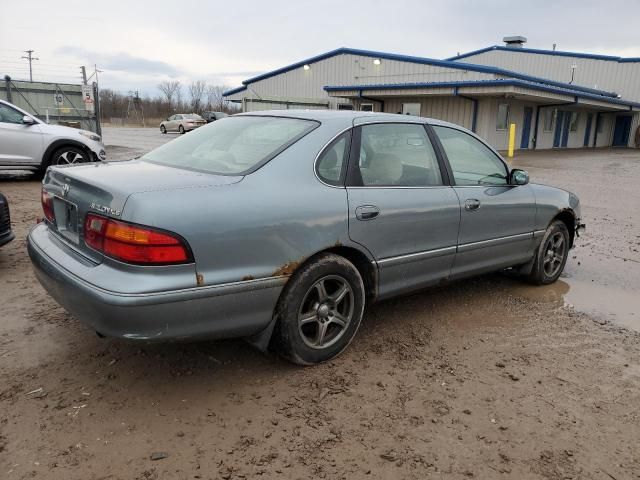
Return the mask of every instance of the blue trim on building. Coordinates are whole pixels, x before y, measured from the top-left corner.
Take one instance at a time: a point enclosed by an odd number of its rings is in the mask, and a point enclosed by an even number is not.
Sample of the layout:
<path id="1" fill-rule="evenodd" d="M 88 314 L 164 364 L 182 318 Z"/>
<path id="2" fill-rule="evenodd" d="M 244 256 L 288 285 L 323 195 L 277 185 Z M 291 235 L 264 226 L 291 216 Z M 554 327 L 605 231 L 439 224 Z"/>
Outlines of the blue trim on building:
<path id="1" fill-rule="evenodd" d="M 562 51 L 525 48 L 513 48 L 504 46 L 494 45 L 469 52 L 444 59 L 447 61 L 454 61 L 495 50 L 512 52 L 527 53 L 556 56 L 570 57 L 619 62 L 623 63 L 640 62 L 640 58 L 636 57 L 631 57 L 627 58 L 615 56 L 596 54 Z"/>
<path id="2" fill-rule="evenodd" d="M 291 71 L 337 55 L 348 54 L 413 63 L 484 73 L 505 76 L 526 81 L 541 83 L 566 88 L 569 84 L 524 74 L 499 68 L 482 65 L 444 60 L 440 60 L 381 52 L 348 48 L 343 47 L 295 63 L 251 78 L 241 82 L 246 85 Z M 571 85 L 572 89 L 604 96 L 617 97 L 616 93 L 603 91 L 575 85 Z M 237 93 L 235 89 L 223 94 L 225 96 L 232 95 L 228 92 Z"/>
<path id="3" fill-rule="evenodd" d="M 388 90 L 394 90 L 424 88 L 442 88 L 479 87 L 502 86 L 515 86 L 553 93 L 566 95 L 570 95 L 580 98 L 595 100 L 618 105 L 640 108 L 640 103 L 632 102 L 621 99 L 581 91 L 575 88 L 562 88 L 531 82 L 515 79 L 498 79 L 494 80 L 484 80 L 440 82 L 389 84 L 352 85 L 338 86 L 325 86 L 324 90 L 328 92 L 345 91 Z"/>
<path id="4" fill-rule="evenodd" d="M 223 92 L 223 94 L 222 94 L 224 97 L 232 95 L 238 93 L 247 89 L 248 88 L 244 85 L 240 87 L 239 87 Z"/>

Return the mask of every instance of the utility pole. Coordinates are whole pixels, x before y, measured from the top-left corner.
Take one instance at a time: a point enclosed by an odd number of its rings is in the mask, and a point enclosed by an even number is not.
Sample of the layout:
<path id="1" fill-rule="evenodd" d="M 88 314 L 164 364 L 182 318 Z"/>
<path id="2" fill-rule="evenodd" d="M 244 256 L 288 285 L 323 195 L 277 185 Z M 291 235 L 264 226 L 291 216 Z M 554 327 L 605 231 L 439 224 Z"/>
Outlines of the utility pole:
<path id="1" fill-rule="evenodd" d="M 39 60 L 39 58 L 33 57 L 32 56 L 34 50 L 28 50 L 24 52 L 29 56 L 24 56 L 20 57 L 23 59 L 27 59 L 29 63 L 30 81 L 31 82 L 33 82 L 32 75 L 32 61 Z"/>
<path id="2" fill-rule="evenodd" d="M 86 85 L 87 85 L 87 79 L 86 70 L 85 66 L 82 66 L 80 67 L 82 76 L 83 84 Z"/>

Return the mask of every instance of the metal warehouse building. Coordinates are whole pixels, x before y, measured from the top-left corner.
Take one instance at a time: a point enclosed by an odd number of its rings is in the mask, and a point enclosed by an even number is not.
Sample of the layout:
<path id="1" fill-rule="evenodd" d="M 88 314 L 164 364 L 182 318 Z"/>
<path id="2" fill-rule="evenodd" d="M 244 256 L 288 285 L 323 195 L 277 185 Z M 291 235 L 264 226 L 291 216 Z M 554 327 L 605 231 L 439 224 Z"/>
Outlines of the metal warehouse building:
<path id="1" fill-rule="evenodd" d="M 505 37 L 506 46 L 493 46 L 447 59 L 441 60 L 347 48 L 340 48 L 246 80 L 241 87 L 225 92 L 226 99 L 242 104 L 243 112 L 273 109 L 353 109 L 425 116 L 449 121 L 473 130 L 502 151 L 508 148 L 508 124 L 516 123 L 516 148 L 530 149 L 598 147 L 610 146 L 636 147 L 637 130 L 640 123 L 640 59 L 523 48 L 525 37 Z"/>

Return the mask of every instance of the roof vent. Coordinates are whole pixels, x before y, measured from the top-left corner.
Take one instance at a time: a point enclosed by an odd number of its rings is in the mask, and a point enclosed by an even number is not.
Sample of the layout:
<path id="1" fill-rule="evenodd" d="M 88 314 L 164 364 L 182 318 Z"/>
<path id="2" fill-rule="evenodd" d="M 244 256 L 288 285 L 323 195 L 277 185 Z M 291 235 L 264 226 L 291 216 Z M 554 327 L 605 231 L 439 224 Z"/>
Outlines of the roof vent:
<path id="1" fill-rule="evenodd" d="M 508 48 L 522 48 L 525 42 L 526 43 L 527 42 L 527 38 L 522 36 L 507 36 L 503 38 L 503 40 Z"/>

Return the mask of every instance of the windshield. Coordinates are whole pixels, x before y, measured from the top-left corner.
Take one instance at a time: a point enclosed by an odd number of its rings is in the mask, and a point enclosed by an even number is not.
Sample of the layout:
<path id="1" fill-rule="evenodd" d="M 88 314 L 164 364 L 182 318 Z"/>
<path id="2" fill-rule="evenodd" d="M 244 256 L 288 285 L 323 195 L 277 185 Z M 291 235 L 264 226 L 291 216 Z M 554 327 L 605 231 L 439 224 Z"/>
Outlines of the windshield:
<path id="1" fill-rule="evenodd" d="M 183 116 L 185 119 L 189 119 L 198 120 L 203 118 L 199 115 L 195 114 L 186 114 Z"/>
<path id="2" fill-rule="evenodd" d="M 140 159 L 171 166 L 192 169 L 223 175 L 237 175 L 250 173 L 318 126 L 318 122 L 307 120 L 277 117 L 240 116 L 225 118 L 202 127 L 184 136 L 170 142 L 144 155 Z"/>

